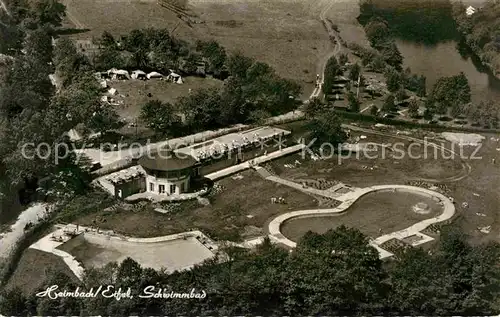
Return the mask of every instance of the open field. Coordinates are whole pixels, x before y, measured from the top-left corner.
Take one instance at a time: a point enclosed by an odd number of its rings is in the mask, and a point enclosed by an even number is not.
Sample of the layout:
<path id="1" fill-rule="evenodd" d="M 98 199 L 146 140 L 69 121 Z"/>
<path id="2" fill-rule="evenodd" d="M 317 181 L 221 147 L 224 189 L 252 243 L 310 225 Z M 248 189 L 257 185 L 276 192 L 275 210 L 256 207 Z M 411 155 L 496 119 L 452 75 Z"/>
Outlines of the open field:
<path id="1" fill-rule="evenodd" d="M 202 88 L 221 87 L 223 82 L 219 80 L 210 78 L 188 77 L 183 77 L 184 84 L 177 84 L 162 80 L 122 80 L 108 81 L 108 85 L 113 88 L 117 89 L 117 93 L 124 96 L 124 98 L 113 96 L 115 100 L 123 100 L 123 105 L 117 106 L 120 116 L 130 122 L 139 117 L 141 111 L 141 107 L 148 101 L 157 99 L 164 102 L 168 102 L 174 104 L 177 98 L 188 95 L 190 89 L 194 91 Z M 151 97 L 147 96 L 151 93 Z"/>
<path id="2" fill-rule="evenodd" d="M 357 228 L 365 234 L 373 238 L 389 233 L 404 229 L 422 220 L 434 217 L 442 212 L 442 207 L 428 197 L 411 193 L 401 192 L 386 192 L 370 193 L 362 197 L 344 212 L 338 215 L 311 217 L 306 218 L 292 219 L 284 223 L 281 228 L 284 235 L 288 238 L 294 241 L 298 241 L 306 232 L 311 231 L 322 234 L 330 229 L 334 229 L 342 224 L 351 227 Z M 427 204 L 430 209 L 429 213 L 424 215 L 413 212 L 412 206 L 421 202 Z"/>
<path id="3" fill-rule="evenodd" d="M 76 39 L 88 39 L 101 35 L 106 29 L 116 35 L 126 33 L 136 28 L 149 27 L 175 29 L 174 35 L 189 41 L 216 39 L 230 51 L 240 51 L 246 55 L 268 63 L 275 68 L 281 76 L 298 80 L 305 88 L 304 96 L 312 90 L 318 67 L 318 61 L 332 49 L 332 45 L 319 18 L 321 7 L 314 1 L 290 1 L 286 0 L 260 1 L 189 1 L 188 8 L 202 23 L 188 25 L 177 17 L 176 13 L 160 6 L 154 1 L 129 0 L 125 1 L 65 0 L 68 9 L 67 26 L 85 28 L 91 30 L 71 36 Z"/>
<path id="4" fill-rule="evenodd" d="M 178 204 L 170 214 L 155 212 L 151 206 L 135 211 L 126 210 L 119 208 L 114 211 L 103 211 L 83 217 L 75 222 L 87 226 L 97 226 L 105 230 L 109 229 L 122 234 L 139 237 L 154 237 L 187 231 L 196 228 L 217 240 L 238 240 L 243 237 L 249 237 L 261 235 L 265 222 L 274 216 L 297 209 L 313 208 L 318 206 L 317 200 L 313 197 L 290 188 L 264 180 L 253 171 L 246 171 L 241 173 L 242 179 L 226 178 L 217 183 L 223 190 L 219 193 L 209 197 L 210 205 L 204 206 L 195 201 Z M 287 204 L 270 204 L 271 197 L 282 197 L 286 200 Z"/>
<path id="5" fill-rule="evenodd" d="M 61 272 L 69 276 L 77 282 L 77 279 L 61 258 L 53 254 L 33 249 L 26 249 L 23 254 L 12 277 L 10 278 L 6 288 L 19 287 L 23 293 L 28 294 L 37 290 L 42 287 L 47 287 L 43 284 L 52 272 Z"/>
<path id="6" fill-rule="evenodd" d="M 371 142 L 381 144 L 391 143 L 404 151 L 405 156 L 398 160 L 397 153 L 377 146 L 377 151 L 372 152 L 344 154 L 340 156 L 335 154 L 330 158 L 324 160 L 314 161 L 309 159 L 303 160 L 301 153 L 273 161 L 271 165 L 274 171 L 284 178 L 295 179 L 315 179 L 322 178 L 333 181 L 339 181 L 353 186 L 362 187 L 383 184 L 404 184 L 409 181 L 418 178 L 445 178 L 454 176 L 461 172 L 462 168 L 460 160 L 456 159 L 440 159 L 441 151 L 435 160 L 431 147 L 428 151 L 431 155 L 426 159 L 416 157 L 424 155 L 425 148 L 420 149 L 416 147 L 408 148 L 412 142 L 399 139 L 365 133 L 353 133 L 352 138 L 363 135 L 367 138 L 359 142 L 364 143 Z M 284 164 L 292 164 L 297 159 L 303 163 L 293 168 L 286 168 Z M 411 153 L 415 158 L 411 158 L 407 153 Z"/>
<path id="7" fill-rule="evenodd" d="M 67 9 L 66 26 L 81 29 L 88 29 L 88 32 L 78 34 L 74 38 L 85 39 L 89 39 L 93 37 L 100 36 L 105 30 L 115 35 L 127 33 L 134 29 L 152 27 L 173 29 L 181 21 L 177 16 L 177 14 L 158 5 L 156 0 L 113 0 L 109 1 L 87 0 L 63 0 L 62 2 L 66 5 Z M 174 33 L 179 36 L 193 36 L 197 32 L 181 22 Z"/>
<path id="8" fill-rule="evenodd" d="M 499 166 L 500 154 L 500 141 L 497 141 L 500 136 L 497 134 L 483 134 L 486 138 L 483 142 L 481 147 L 476 155 L 482 158 L 475 160 L 470 160 L 471 170 L 470 176 L 456 183 L 448 184 L 452 192 L 453 196 L 457 202 L 457 210 L 462 212 L 456 223 L 462 227 L 463 231 L 469 235 L 471 241 L 475 243 L 490 241 L 500 241 L 500 195 L 498 191 L 500 187 L 500 170 Z M 481 233 L 477 228 L 491 226 L 491 230 L 489 234 Z M 459 205 L 463 202 L 468 202 L 469 208 L 463 208 Z M 470 154 L 474 149 L 473 147 L 466 147 L 467 151 L 466 154 Z M 491 162 L 495 157 L 496 163 Z M 477 216 L 476 212 L 482 214 Z"/>

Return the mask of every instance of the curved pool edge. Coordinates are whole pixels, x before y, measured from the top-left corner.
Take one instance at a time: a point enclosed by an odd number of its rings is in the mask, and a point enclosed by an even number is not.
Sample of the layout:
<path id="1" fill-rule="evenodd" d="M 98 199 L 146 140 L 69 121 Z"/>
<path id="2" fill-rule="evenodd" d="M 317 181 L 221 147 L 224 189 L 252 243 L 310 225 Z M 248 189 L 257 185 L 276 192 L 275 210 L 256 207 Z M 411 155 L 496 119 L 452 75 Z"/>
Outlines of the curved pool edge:
<path id="1" fill-rule="evenodd" d="M 379 191 L 395 190 L 396 191 L 400 190 L 440 199 L 443 204 L 443 212 L 439 215 L 435 217 L 426 219 L 414 224 L 407 228 L 380 236 L 370 241 L 370 245 L 374 246 L 380 253 L 381 259 L 393 255 L 379 247 L 380 245 L 394 238 L 402 239 L 416 234 L 433 224 L 445 221 L 451 219 L 455 213 L 455 207 L 452 201 L 447 197 L 437 192 L 427 189 L 414 186 L 404 185 L 377 185 L 365 188 L 359 188 L 338 198 L 342 203 L 335 208 L 325 209 L 315 209 L 295 211 L 280 215 L 276 217 L 269 223 L 268 227 L 269 237 L 273 242 L 281 244 L 291 248 L 295 248 L 297 243 L 284 236 L 281 231 L 281 227 L 284 222 L 296 218 L 303 218 L 321 215 L 344 212 L 361 197 L 369 193 L 373 193 Z"/>

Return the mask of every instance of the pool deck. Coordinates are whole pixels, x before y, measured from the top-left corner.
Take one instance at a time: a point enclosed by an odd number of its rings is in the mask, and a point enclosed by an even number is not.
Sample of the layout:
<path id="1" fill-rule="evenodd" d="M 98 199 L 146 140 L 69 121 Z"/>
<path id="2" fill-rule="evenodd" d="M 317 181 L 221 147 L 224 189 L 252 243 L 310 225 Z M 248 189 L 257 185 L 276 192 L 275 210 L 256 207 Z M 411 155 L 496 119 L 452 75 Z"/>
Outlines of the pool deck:
<path id="1" fill-rule="evenodd" d="M 268 224 L 269 237 L 274 242 L 282 244 L 295 249 L 297 244 L 293 241 L 285 237 L 281 232 L 281 227 L 284 222 L 294 218 L 300 218 L 344 212 L 361 197 L 369 193 L 380 191 L 392 190 L 396 193 L 398 191 L 404 191 L 433 197 L 439 199 L 443 206 L 443 212 L 439 215 L 435 217 L 423 220 L 405 229 L 383 235 L 370 241 L 369 244 L 378 250 L 381 258 L 387 258 L 394 255 L 379 246 L 394 238 L 399 240 L 416 235 L 422 237 L 425 242 L 430 241 L 432 238 L 422 234 L 421 231 L 433 224 L 445 221 L 453 217 L 455 213 L 455 206 L 449 198 L 437 192 L 427 189 L 413 186 L 403 185 L 378 185 L 364 188 L 353 188 L 350 192 L 340 195 L 332 195 L 326 190 L 319 191 L 324 196 L 333 198 L 342 202 L 338 207 L 329 209 L 317 209 L 296 211 L 277 216 Z M 269 180 L 274 181 L 276 177 L 268 177 Z"/>
<path id="2" fill-rule="evenodd" d="M 214 181 L 228 176 L 245 170 L 250 168 L 258 164 L 261 164 L 284 156 L 298 152 L 304 149 L 306 145 L 304 144 L 298 144 L 283 148 L 277 151 L 272 152 L 266 155 L 259 156 L 252 160 L 241 163 L 207 175 L 205 177 Z"/>

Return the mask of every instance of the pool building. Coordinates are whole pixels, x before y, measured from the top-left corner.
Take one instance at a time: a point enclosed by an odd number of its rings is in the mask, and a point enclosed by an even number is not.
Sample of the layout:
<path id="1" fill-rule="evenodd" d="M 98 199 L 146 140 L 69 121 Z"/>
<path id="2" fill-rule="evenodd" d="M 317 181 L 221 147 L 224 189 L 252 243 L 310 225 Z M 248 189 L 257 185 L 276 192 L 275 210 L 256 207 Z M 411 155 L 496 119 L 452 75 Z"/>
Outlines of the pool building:
<path id="1" fill-rule="evenodd" d="M 147 193 L 155 195 L 180 195 L 192 192 L 193 188 L 193 183 L 207 175 L 229 167 L 281 149 L 286 146 L 287 140 L 291 132 L 281 129 L 267 126 L 228 134 L 209 140 L 174 149 L 166 147 L 143 156 L 135 161 L 136 165 L 98 178 L 97 182 L 106 190 L 118 198 L 125 198 L 136 193 Z"/>

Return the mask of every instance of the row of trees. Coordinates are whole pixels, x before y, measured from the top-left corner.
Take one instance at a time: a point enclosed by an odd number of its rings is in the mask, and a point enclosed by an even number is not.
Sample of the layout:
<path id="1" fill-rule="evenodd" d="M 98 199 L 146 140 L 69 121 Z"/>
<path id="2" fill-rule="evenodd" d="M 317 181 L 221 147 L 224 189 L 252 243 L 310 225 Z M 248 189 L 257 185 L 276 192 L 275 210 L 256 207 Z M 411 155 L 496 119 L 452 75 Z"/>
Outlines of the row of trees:
<path id="1" fill-rule="evenodd" d="M 443 114 L 447 114 L 450 108 L 453 116 L 458 116 L 463 114 L 462 110 L 464 105 L 471 103 L 471 89 L 467 78 L 463 72 L 458 75 L 439 78 L 433 87 L 427 102 L 427 107 L 434 113 Z"/>
<path id="2" fill-rule="evenodd" d="M 134 297 L 117 300 L 100 296 L 82 299 L 75 298 L 53 299 L 31 295 L 26 296 L 16 289 L 4 292 L 0 312 L 7 315 L 108 315 L 115 316 L 138 315 L 235 315 L 258 314 L 275 316 L 292 315 L 350 315 L 355 314 L 454 315 L 493 315 L 498 313 L 499 286 L 500 269 L 497 263 L 500 253 L 499 244 L 472 246 L 467 244 L 463 235 L 452 229 L 444 230 L 437 249 L 431 254 L 419 249 L 412 248 L 397 252 L 398 260 L 388 263 L 380 261 L 377 250 L 368 245 L 368 238 L 356 230 L 341 226 L 322 235 L 309 232 L 300 241 L 292 253 L 273 245 L 267 240 L 253 252 L 240 249 L 228 249 L 229 260 L 221 263 L 216 258 L 187 272 L 169 274 L 142 267 L 131 259 L 126 259 L 120 265 L 110 264 L 100 269 L 88 269 L 82 284 L 55 273 L 45 285 L 58 285 L 61 290 L 72 290 L 79 286 L 82 291 L 102 285 L 112 285 L 125 291 L 130 287 Z M 165 293 L 175 292 L 206 291 L 206 297 L 201 299 L 190 299 L 138 298 L 144 288 L 151 285 L 163 289 Z"/>
<path id="3" fill-rule="evenodd" d="M 92 58 L 92 63 L 97 70 L 106 70 L 112 68 L 131 69 L 129 70 L 141 69 L 148 71 L 158 71 L 167 73 L 171 69 L 177 70 L 185 74 L 212 74 L 216 77 L 226 77 L 228 56 L 224 48 L 215 41 L 198 41 L 193 45 L 185 41 L 173 37 L 167 29 L 159 29 L 149 28 L 134 30 L 119 39 L 115 39 L 109 32 L 104 32 L 101 37 L 95 40 L 99 48 Z M 197 70 L 201 64 L 203 70 Z"/>
<path id="4" fill-rule="evenodd" d="M 400 71 L 402 67 L 403 58 L 397 47 L 393 37 L 389 28 L 386 21 L 379 17 L 371 19 L 364 27 L 367 37 L 370 42 L 371 46 L 378 51 L 388 65 L 390 65 Z"/>
<path id="5" fill-rule="evenodd" d="M 409 90 L 415 92 L 417 96 L 422 97 L 426 97 L 426 78 L 424 75 L 420 75 L 412 74 L 410 68 L 406 68 L 404 72 L 399 71 L 391 67 L 385 69 L 384 75 L 386 80 L 387 89 L 392 93 L 399 92 L 400 96 L 405 94 L 404 90 Z"/>
<path id="6" fill-rule="evenodd" d="M 149 127 L 160 133 L 175 135 L 197 132 L 208 129 L 213 129 L 239 123 L 260 123 L 268 117 L 285 113 L 296 109 L 298 105 L 297 99 L 301 92 L 301 88 L 296 82 L 279 77 L 268 64 L 256 61 L 251 58 L 236 53 L 228 57 L 227 64 L 229 75 L 221 89 L 200 89 L 178 99 L 174 105 L 153 100 L 142 107 L 141 117 Z"/>

